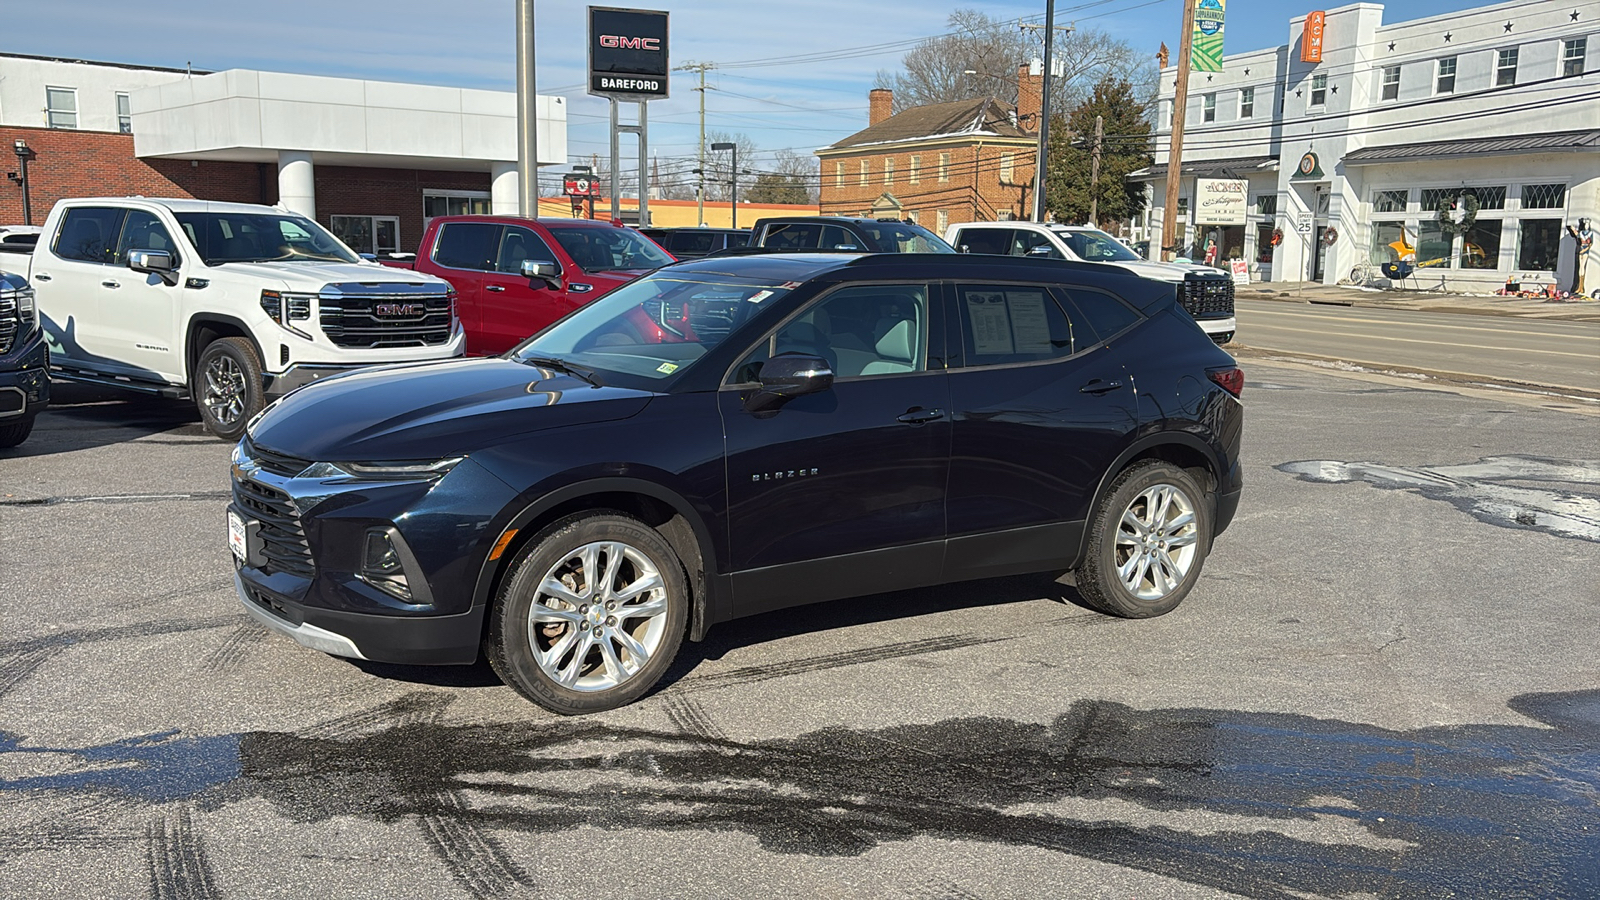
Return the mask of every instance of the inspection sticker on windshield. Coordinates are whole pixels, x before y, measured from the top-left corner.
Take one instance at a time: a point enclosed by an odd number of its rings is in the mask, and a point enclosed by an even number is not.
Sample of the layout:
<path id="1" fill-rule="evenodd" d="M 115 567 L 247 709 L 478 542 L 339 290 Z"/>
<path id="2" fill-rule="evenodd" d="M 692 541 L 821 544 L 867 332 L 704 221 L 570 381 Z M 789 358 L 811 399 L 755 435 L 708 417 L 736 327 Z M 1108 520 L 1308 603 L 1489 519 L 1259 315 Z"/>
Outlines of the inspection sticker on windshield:
<path id="1" fill-rule="evenodd" d="M 778 286 L 783 289 L 790 290 L 796 289 L 801 286 L 801 282 L 791 281 Z"/>
<path id="2" fill-rule="evenodd" d="M 666 374 L 670 374 L 676 371 L 679 367 L 679 365 L 671 362 L 666 362 L 657 367 L 657 371 Z"/>
<path id="3" fill-rule="evenodd" d="M 773 295 L 774 291 L 770 290 L 762 290 L 747 298 L 748 302 L 759 303 L 765 299 Z"/>

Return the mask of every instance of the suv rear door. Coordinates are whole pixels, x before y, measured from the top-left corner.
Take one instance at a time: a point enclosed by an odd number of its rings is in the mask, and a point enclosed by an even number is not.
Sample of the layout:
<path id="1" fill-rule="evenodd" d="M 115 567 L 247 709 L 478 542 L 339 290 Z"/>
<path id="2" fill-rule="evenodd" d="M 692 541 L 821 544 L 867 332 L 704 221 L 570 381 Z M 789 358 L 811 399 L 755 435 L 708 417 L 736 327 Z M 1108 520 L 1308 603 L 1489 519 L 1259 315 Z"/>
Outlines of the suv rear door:
<path id="1" fill-rule="evenodd" d="M 106 206 L 75 206 L 64 209 L 55 233 L 37 247 L 30 272 L 40 307 L 51 325 L 51 337 L 58 343 L 51 348 L 58 357 L 98 371 L 154 379 L 154 372 L 143 372 L 120 360 L 100 312 L 107 295 L 117 289 L 102 283 L 116 281 L 120 273 L 113 267 L 126 209 Z"/>

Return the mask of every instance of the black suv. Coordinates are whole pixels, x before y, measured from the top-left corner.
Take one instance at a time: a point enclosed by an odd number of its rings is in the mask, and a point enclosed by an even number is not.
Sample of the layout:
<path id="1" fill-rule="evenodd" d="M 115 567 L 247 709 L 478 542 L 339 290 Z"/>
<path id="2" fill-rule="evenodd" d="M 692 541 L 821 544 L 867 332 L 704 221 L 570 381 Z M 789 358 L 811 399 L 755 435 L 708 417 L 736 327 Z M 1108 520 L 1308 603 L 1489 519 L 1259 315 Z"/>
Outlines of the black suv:
<path id="1" fill-rule="evenodd" d="M 546 709 L 571 714 L 611 708 L 643 696 L 667 669 L 684 638 L 700 640 L 714 623 L 805 603 L 1019 573 L 1074 570 L 1082 599 L 1111 614 L 1141 618 L 1171 611 L 1195 585 L 1214 537 L 1230 523 L 1240 497 L 1241 371 L 1176 304 L 1174 287 L 1103 265 L 964 255 L 778 254 L 690 260 L 642 277 L 573 312 L 502 357 L 386 367 L 331 377 L 285 396 L 254 421 L 235 452 L 229 533 L 241 601 L 263 623 L 325 653 L 396 663 L 471 664 L 482 650 L 505 682 Z"/>
<path id="2" fill-rule="evenodd" d="M 941 238 L 913 222 L 891 219 L 877 219 L 839 216 L 798 216 L 760 219 L 752 229 L 750 245 L 773 252 L 955 253 L 954 249 Z"/>
<path id="3" fill-rule="evenodd" d="M 32 290 L 24 276 L 0 272 L 0 448 L 9 448 L 21 444 L 31 433 L 37 414 L 48 405 L 49 396 L 48 352 Z"/>
<path id="4" fill-rule="evenodd" d="M 638 229 L 680 260 L 704 257 L 722 250 L 743 248 L 750 243 L 751 231 L 739 229 L 686 227 L 682 228 L 644 228 Z"/>

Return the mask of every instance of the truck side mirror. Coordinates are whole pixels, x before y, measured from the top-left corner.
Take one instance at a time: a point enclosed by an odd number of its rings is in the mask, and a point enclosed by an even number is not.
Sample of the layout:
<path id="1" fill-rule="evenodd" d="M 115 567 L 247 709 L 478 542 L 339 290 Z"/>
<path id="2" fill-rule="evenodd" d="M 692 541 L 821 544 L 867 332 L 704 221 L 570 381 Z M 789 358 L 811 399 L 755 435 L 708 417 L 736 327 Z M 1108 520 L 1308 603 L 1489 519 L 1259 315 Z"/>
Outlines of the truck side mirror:
<path id="1" fill-rule="evenodd" d="M 176 285 L 178 278 L 171 252 L 166 251 L 150 250 L 133 250 L 129 252 L 127 265 L 133 271 L 156 275 L 169 285 Z"/>
<path id="2" fill-rule="evenodd" d="M 561 267 L 557 263 L 547 260 L 530 260 L 522 260 L 520 266 L 521 274 L 530 280 L 530 287 L 534 286 L 532 282 L 537 279 L 543 281 L 553 288 L 560 288 Z"/>

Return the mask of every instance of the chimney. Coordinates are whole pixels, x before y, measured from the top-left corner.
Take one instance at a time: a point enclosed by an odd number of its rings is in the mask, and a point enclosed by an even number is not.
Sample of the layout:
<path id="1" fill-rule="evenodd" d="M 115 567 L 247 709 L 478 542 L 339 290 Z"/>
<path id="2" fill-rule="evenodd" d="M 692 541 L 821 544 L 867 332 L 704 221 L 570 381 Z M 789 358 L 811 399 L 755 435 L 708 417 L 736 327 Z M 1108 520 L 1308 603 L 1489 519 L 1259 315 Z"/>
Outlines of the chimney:
<path id="1" fill-rule="evenodd" d="M 1021 65 L 1017 72 L 1019 91 L 1016 111 L 1019 126 L 1026 132 L 1037 134 L 1040 130 L 1039 114 L 1041 109 L 1043 80 L 1042 69 L 1034 73 L 1029 65 Z"/>
<path id="2" fill-rule="evenodd" d="M 893 91 L 889 89 L 883 88 L 876 88 L 869 91 L 869 127 L 874 126 L 892 116 Z"/>

